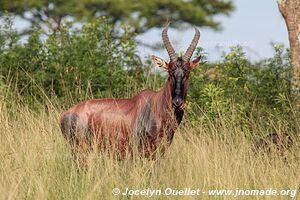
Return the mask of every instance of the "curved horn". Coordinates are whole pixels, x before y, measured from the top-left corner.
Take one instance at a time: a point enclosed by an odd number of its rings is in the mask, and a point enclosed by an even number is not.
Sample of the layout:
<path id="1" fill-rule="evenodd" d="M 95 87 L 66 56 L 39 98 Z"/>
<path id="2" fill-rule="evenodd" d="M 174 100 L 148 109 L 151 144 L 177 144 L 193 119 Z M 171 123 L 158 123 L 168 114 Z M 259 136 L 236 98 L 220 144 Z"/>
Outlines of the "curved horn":
<path id="1" fill-rule="evenodd" d="M 185 61 L 189 61 L 196 47 L 200 37 L 200 32 L 196 27 L 195 29 L 195 33 L 192 41 L 186 52 L 183 57 L 184 62 Z"/>
<path id="2" fill-rule="evenodd" d="M 169 55 L 170 59 L 170 61 L 175 61 L 177 58 L 178 57 L 176 53 L 175 52 L 174 48 L 172 46 L 171 41 L 170 43 L 168 35 L 167 33 L 168 29 L 168 25 L 163 31 L 162 33 L 162 37 L 164 45 Z"/>

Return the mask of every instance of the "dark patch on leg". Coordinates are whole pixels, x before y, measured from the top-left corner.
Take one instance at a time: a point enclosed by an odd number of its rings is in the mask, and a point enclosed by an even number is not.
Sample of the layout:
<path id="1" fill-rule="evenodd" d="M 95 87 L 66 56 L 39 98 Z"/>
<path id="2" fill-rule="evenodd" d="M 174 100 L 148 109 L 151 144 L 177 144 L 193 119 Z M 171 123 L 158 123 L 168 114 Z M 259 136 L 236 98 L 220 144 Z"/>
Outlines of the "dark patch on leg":
<path id="1" fill-rule="evenodd" d="M 63 117 L 61 121 L 60 127 L 64 137 L 69 141 L 74 141 L 76 137 L 75 137 L 77 129 L 77 123 L 79 119 L 79 116 L 77 114 L 73 113 L 66 113 Z"/>
<path id="2" fill-rule="evenodd" d="M 143 135 L 151 136 L 156 130 L 156 123 L 152 113 L 151 112 L 151 106 L 152 106 L 150 102 L 148 102 L 144 107 L 139 114 L 137 118 L 136 125 L 136 129 L 137 133 L 143 133 Z"/>
<path id="3" fill-rule="evenodd" d="M 153 145 L 151 141 L 152 139 L 156 138 L 157 126 L 156 122 L 151 110 L 152 104 L 149 100 L 142 109 L 140 113 L 138 114 L 135 125 L 135 134 L 138 140 L 138 149 L 141 153 L 141 151 L 145 151 L 145 148 L 151 150 Z"/>
<path id="4" fill-rule="evenodd" d="M 72 152 L 72 155 L 75 161 L 79 161 L 82 165 L 86 163 L 87 154 L 89 151 L 91 147 L 91 143 L 92 139 L 90 132 L 87 125 L 80 118 L 76 113 L 67 113 L 62 117 L 61 121 L 60 126 L 62 133 L 66 140 L 70 143 Z"/>
<path id="5" fill-rule="evenodd" d="M 76 139 L 81 140 L 85 140 L 90 139 L 91 135 L 87 123 L 82 120 L 76 113 L 66 113 L 63 117 L 60 124 L 61 130 L 64 136 L 67 140 L 72 140 Z"/>

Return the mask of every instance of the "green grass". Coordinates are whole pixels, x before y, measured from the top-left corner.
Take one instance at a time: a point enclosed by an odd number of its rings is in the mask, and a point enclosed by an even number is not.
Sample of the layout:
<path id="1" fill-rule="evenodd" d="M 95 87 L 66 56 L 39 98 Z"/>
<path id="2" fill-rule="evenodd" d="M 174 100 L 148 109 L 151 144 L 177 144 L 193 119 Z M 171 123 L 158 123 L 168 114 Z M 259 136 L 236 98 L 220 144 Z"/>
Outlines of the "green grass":
<path id="1" fill-rule="evenodd" d="M 126 187 L 134 189 L 145 189 L 150 188 L 163 190 L 168 187 L 180 189 L 189 188 L 198 188 L 204 191 L 211 189 L 279 189 L 298 189 L 300 181 L 299 171 L 300 167 L 300 151 L 296 144 L 289 151 L 279 152 L 275 150 L 268 153 L 253 151 L 254 137 L 247 137 L 251 133 L 243 129 L 238 123 L 234 123 L 234 117 L 222 118 L 218 126 L 201 122 L 192 127 L 187 118 L 175 135 L 175 139 L 165 155 L 156 162 L 140 159 L 117 161 L 96 153 L 90 155 L 90 164 L 87 170 L 80 169 L 72 160 L 69 147 L 59 130 L 58 121 L 60 110 L 50 108 L 33 112 L 29 108 L 18 105 L 14 108 L 7 109 L 5 103 L 1 103 L 0 109 L 0 199 L 132 199 L 139 199 L 144 197 L 136 197 L 116 196 L 112 195 L 112 189 L 117 187 L 124 191 Z M 231 196 L 227 197 L 223 196 L 214 197 L 207 194 L 202 194 L 198 196 L 156 196 L 152 199 L 237 199 Z M 286 199 L 286 196 L 246 196 L 242 199 Z M 267 128 L 253 122 L 252 127 L 263 132 Z M 284 129 L 284 125 L 273 123 L 278 127 Z"/>

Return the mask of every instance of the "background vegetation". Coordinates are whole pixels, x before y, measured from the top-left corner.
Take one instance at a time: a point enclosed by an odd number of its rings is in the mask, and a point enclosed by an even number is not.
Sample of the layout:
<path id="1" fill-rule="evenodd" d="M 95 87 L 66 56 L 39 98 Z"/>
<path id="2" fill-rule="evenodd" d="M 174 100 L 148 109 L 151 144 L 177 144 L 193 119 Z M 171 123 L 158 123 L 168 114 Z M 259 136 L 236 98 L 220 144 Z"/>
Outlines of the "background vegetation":
<path id="1" fill-rule="evenodd" d="M 138 1 L 134 0 L 129 0 L 125 1 L 119 0 L 71 0 L 67 1 L 57 0 L 50 0 L 46 1 L 40 0 L 15 0 L 12 2 L 8 0 L 2 0 L 0 7 L 0 15 L 5 11 L 21 18 L 27 21 L 33 26 L 48 27 L 51 31 L 55 32 L 60 29 L 63 21 L 66 20 L 70 23 L 81 22 L 86 22 L 98 16 L 107 16 L 110 22 L 118 28 L 120 24 L 124 24 L 130 25 L 132 31 L 136 33 L 142 33 L 154 27 L 160 27 L 164 26 L 163 20 L 169 19 L 175 22 L 170 25 L 178 28 L 184 22 L 198 26 L 207 26 L 216 29 L 220 29 L 220 23 L 213 17 L 219 15 L 229 15 L 234 8 L 232 1 L 212 0 L 192 0 L 188 1 L 180 0 L 174 0 L 154 1 L 142 0 Z M 26 29 L 24 33 L 29 32 Z"/>
<path id="2" fill-rule="evenodd" d="M 104 199 L 121 198 L 111 194 L 112 188 L 160 188 L 172 187 L 179 188 L 194 187 L 206 190 L 211 189 L 267 189 L 271 187 L 275 189 L 299 189 L 298 169 L 300 165 L 297 133 L 299 132 L 298 118 L 299 114 L 297 105 L 290 93 L 291 69 L 289 50 L 280 45 L 274 45 L 274 57 L 255 63 L 250 62 L 240 46 L 235 46 L 216 63 L 207 63 L 204 56 L 201 66 L 192 72 L 189 88 L 187 113 L 171 147 L 164 158 L 154 164 L 147 160 L 139 159 L 132 161 L 127 160 L 119 162 L 95 153 L 90 156 L 91 165 L 86 171 L 77 167 L 70 156 L 70 150 L 59 131 L 58 116 L 62 110 L 79 101 L 91 98 L 114 97 L 129 97 L 144 88 L 160 89 L 166 78 L 164 74 L 154 71 L 150 61 L 142 62 L 136 54 L 135 26 L 119 24 L 117 38 L 115 32 L 117 23 L 109 17 L 91 18 L 79 28 L 74 28 L 74 23 L 63 23 L 48 31 L 34 26 L 26 33 L 29 37 L 27 41 L 20 40 L 24 33 L 20 33 L 14 30 L 11 18 L 5 14 L 0 30 L 0 159 L 1 199 Z M 34 12 L 44 8 L 42 3 L 40 8 L 33 4 L 29 10 Z M 216 24 L 208 20 L 202 24 L 217 28 Z M 195 54 L 205 55 L 205 50 L 199 47 Z M 17 9 L 16 14 L 24 13 L 28 10 Z M 148 28 L 157 25 L 150 23 Z M 231 9 L 231 2 L 229 7 L 226 13 Z M 10 12 L 10 8 L 4 8 Z M 51 3 L 56 6 L 56 2 Z"/>

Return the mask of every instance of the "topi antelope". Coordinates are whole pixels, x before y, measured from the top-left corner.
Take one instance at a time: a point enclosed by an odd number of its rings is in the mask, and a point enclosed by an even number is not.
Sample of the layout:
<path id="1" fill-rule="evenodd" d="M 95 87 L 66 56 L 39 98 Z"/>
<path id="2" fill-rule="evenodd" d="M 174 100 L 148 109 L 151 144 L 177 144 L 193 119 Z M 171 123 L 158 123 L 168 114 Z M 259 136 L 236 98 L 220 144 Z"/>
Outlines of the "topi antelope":
<path id="1" fill-rule="evenodd" d="M 182 120 L 184 112 L 188 87 L 188 81 L 191 70 L 199 64 L 201 58 L 200 56 L 190 62 L 190 60 L 199 40 L 200 36 L 199 30 L 195 28 L 195 33 L 191 43 L 184 55 L 182 57 L 178 57 L 168 38 L 168 26 L 162 32 L 163 42 L 170 58 L 169 64 L 159 57 L 151 56 L 157 66 L 162 68 L 168 72 L 168 78 L 162 89 L 159 91 L 143 90 L 131 98 L 127 99 L 116 99 L 112 98 L 100 99 L 93 99 L 82 102 L 74 106 L 62 113 L 60 121 L 61 130 L 64 136 L 71 144 L 73 152 L 86 148 L 90 149 L 95 146 L 101 150 L 116 151 L 122 155 L 126 152 L 132 152 L 133 148 L 137 147 L 139 154 L 146 157 L 154 159 L 157 151 L 160 150 L 164 151 L 172 142 L 175 131 Z M 116 148 L 113 148 L 114 144 Z"/>

